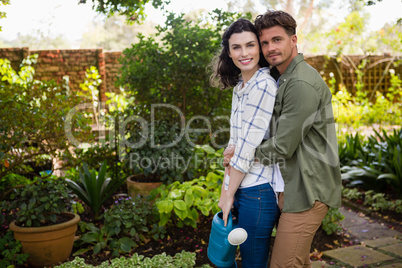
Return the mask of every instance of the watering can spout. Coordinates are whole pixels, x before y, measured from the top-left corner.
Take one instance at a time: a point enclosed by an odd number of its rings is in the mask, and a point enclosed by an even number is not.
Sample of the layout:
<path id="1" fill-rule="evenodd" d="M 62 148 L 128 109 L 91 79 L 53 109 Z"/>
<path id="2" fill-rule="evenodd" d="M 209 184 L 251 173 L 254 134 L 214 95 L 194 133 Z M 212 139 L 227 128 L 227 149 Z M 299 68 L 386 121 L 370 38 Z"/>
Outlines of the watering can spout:
<path id="1" fill-rule="evenodd" d="M 237 228 L 237 221 L 232 219 L 231 212 L 228 217 L 227 226 L 224 226 L 224 222 L 222 218 L 223 212 L 218 212 L 213 219 L 208 248 L 207 252 L 208 256 L 212 263 L 213 263 L 219 267 L 231 267 L 235 262 L 236 248 L 247 239 L 247 232 L 242 228 Z"/>

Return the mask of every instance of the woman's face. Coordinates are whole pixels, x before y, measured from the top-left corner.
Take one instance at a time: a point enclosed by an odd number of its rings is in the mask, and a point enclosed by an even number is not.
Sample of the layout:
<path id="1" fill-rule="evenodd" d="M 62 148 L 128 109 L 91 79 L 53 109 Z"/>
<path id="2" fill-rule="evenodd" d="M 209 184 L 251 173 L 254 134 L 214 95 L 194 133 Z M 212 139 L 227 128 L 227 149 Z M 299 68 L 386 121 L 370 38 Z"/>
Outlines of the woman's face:
<path id="1" fill-rule="evenodd" d="M 246 32 L 232 34 L 229 40 L 229 57 L 231 57 L 234 63 L 240 70 L 242 74 L 243 79 L 247 77 L 250 78 L 259 68 L 258 64 L 260 57 L 260 52 L 259 45 L 257 37 L 253 32 L 245 31 Z"/>

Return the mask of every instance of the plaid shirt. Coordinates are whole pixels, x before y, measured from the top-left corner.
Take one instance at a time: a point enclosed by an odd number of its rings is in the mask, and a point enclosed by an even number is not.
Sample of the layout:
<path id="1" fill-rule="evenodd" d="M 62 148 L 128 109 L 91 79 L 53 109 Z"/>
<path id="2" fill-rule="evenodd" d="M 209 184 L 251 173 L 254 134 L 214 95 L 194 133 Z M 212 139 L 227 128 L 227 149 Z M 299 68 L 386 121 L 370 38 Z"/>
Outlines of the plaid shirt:
<path id="1" fill-rule="evenodd" d="M 259 69 L 247 83 L 241 88 L 243 81 L 240 81 L 233 91 L 231 115 L 230 138 L 229 145 L 235 145 L 235 151 L 230 163 L 232 167 L 246 174 L 240 186 L 242 188 L 254 186 L 266 183 L 270 183 L 272 187 L 275 191 L 283 191 L 283 181 L 279 169 L 276 165 L 266 166 L 254 161 L 256 148 L 260 145 L 263 139 L 269 138 L 269 127 L 271 119 L 277 91 L 277 85 L 275 80 L 271 77 L 269 68 L 265 67 Z"/>

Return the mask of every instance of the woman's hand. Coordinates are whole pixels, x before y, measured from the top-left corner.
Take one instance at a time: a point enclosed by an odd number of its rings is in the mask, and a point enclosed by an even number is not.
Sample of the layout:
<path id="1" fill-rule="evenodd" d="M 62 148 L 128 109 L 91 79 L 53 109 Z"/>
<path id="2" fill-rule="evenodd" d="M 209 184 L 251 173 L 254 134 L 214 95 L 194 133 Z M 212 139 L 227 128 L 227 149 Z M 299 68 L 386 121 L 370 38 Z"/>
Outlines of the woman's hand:
<path id="1" fill-rule="evenodd" d="M 222 210 L 222 218 L 224 222 L 224 226 L 226 227 L 227 226 L 228 218 L 230 212 L 233 206 L 234 201 L 234 197 L 231 197 L 225 196 L 224 199 L 221 198 L 218 205 Z"/>

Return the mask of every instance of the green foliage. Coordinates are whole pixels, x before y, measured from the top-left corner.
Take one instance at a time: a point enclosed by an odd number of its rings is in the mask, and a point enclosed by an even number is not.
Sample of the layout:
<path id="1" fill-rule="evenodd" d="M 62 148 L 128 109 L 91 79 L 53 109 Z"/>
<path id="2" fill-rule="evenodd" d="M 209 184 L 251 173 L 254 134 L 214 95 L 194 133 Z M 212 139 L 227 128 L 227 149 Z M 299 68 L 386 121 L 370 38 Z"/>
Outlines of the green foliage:
<path id="1" fill-rule="evenodd" d="M 110 198 L 116 189 L 120 186 L 119 182 L 110 178 L 106 178 L 107 175 L 106 170 L 107 165 L 105 160 L 101 166 L 98 173 L 94 170 L 90 171 L 86 163 L 83 164 L 83 171 L 79 175 L 81 183 L 77 183 L 70 179 L 66 179 L 68 186 L 83 202 L 89 206 L 94 214 L 94 218 L 98 220 L 102 206 L 106 200 Z"/>
<path id="2" fill-rule="evenodd" d="M 392 134 L 389 134 L 384 130 L 380 132 L 375 131 L 375 136 L 371 135 L 366 143 L 360 147 L 359 163 L 355 166 L 346 166 L 342 167 L 342 179 L 350 182 L 348 186 L 360 185 L 367 190 L 371 189 L 379 191 L 384 190 L 386 186 L 392 187 L 396 193 L 401 194 L 402 192 L 402 129 L 398 130 L 394 129 Z"/>
<path id="3" fill-rule="evenodd" d="M 358 188 L 343 188 L 342 191 L 342 196 L 347 199 L 353 201 L 357 201 L 361 199 L 362 199 L 363 195 L 364 194 L 357 189 Z"/>
<path id="4" fill-rule="evenodd" d="M 365 153 L 362 146 L 363 137 L 360 136 L 358 132 L 356 132 L 356 133 L 353 137 L 353 134 L 346 134 L 345 136 L 345 140 L 339 140 L 338 143 L 338 152 L 341 165 L 342 166 L 347 166 L 358 165 L 358 159 L 360 159 L 365 158 L 364 153 Z"/>
<path id="5" fill-rule="evenodd" d="M 164 185 L 155 190 L 155 194 L 159 196 L 156 200 L 156 205 L 160 215 L 160 220 L 159 225 L 163 226 L 167 224 L 174 224 L 179 227 L 186 225 L 190 225 L 196 229 L 199 212 L 206 216 L 217 213 L 220 209 L 217 207 L 220 195 L 220 186 L 224 172 L 219 170 L 215 172 L 209 172 L 206 177 L 202 176 L 200 178 L 189 181 L 183 183 L 175 182 L 167 186 Z"/>
<path id="6" fill-rule="evenodd" d="M 344 21 L 330 31 L 325 35 L 326 39 L 329 43 L 327 46 L 327 54 L 335 53 L 336 57 L 346 53 L 346 55 L 351 54 L 356 54 L 357 50 L 364 48 L 364 43 L 366 40 L 361 36 L 365 29 L 365 25 L 367 24 L 367 18 L 362 17 L 357 11 L 353 11 L 346 17 Z"/>
<path id="7" fill-rule="evenodd" d="M 20 242 L 14 239 L 13 232 L 8 230 L 4 236 L 0 238 L 0 268 L 13 267 L 17 266 L 15 265 L 21 266 L 25 263 L 29 256 L 29 254 L 23 253 L 22 252 L 22 247 Z"/>
<path id="8" fill-rule="evenodd" d="M 57 215 L 63 212 L 67 212 L 70 205 L 71 199 L 67 188 L 62 179 L 57 179 L 51 178 L 46 180 L 39 179 L 35 183 L 26 185 L 23 189 L 18 189 L 15 195 L 15 199 L 11 201 L 9 209 L 16 212 L 16 225 L 23 227 L 37 227 L 49 225 L 57 222 Z"/>
<path id="9" fill-rule="evenodd" d="M 127 237 L 116 238 L 111 235 L 105 227 L 98 228 L 92 223 L 79 222 L 79 224 L 82 232 L 86 232 L 76 241 L 75 240 L 75 245 L 80 249 L 74 252 L 73 256 L 80 255 L 92 250 L 93 254 L 98 254 L 102 250 L 108 250 L 112 251 L 112 256 L 116 257 L 120 255 L 120 254 L 129 253 L 135 245 L 135 242 L 131 239 Z"/>
<path id="10" fill-rule="evenodd" d="M 142 22 L 146 18 L 146 14 L 144 13 L 145 5 L 150 2 L 152 3 L 153 7 L 163 9 L 165 4 L 169 3 L 169 0 L 151 0 L 153 1 L 147 0 L 92 0 L 93 4 L 93 9 L 97 11 L 98 13 L 103 14 L 108 16 L 112 16 L 117 13 L 117 14 L 122 15 L 126 17 L 128 23 Z M 87 0 L 80 0 L 79 3 L 86 3 Z"/>
<path id="11" fill-rule="evenodd" d="M 330 235 L 333 233 L 337 233 L 343 230 L 341 226 L 340 223 L 345 217 L 339 212 L 339 209 L 331 208 L 330 208 L 327 213 L 322 222 L 322 229 L 327 233 L 325 234 Z"/>
<path id="12" fill-rule="evenodd" d="M 129 268 L 142 268 L 155 267 L 186 268 L 195 267 L 195 253 L 186 252 L 185 250 L 180 253 L 178 253 L 173 256 L 169 256 L 164 253 L 156 255 L 151 258 L 135 253 L 131 257 L 127 258 L 122 257 L 113 259 L 103 262 L 100 266 L 95 266 L 88 264 L 86 264 L 84 259 L 77 257 L 74 260 L 66 262 L 54 268 L 74 268 L 78 267 L 85 268 L 91 268 L 95 267 L 104 268 L 118 268 L 122 267 Z M 210 268 L 209 264 L 205 264 L 199 268 Z"/>
<path id="13" fill-rule="evenodd" d="M 38 55 L 31 55 L 23 61 L 18 73 L 11 68 L 10 60 L 0 58 L 0 132 L 3 136 L 0 140 L 0 178 L 10 173 L 25 174 L 29 171 L 27 162 L 38 162 L 60 157 L 63 151 L 66 152 L 71 145 L 68 138 L 69 133 L 77 139 L 85 140 L 91 138 L 89 121 L 81 114 L 71 117 L 71 129 L 65 129 L 66 120 L 72 107 L 78 105 L 80 101 L 74 94 L 69 94 L 69 89 L 64 85 L 59 85 L 53 81 L 41 81 L 34 79 L 35 70 L 33 66 L 36 62 Z"/>
<path id="14" fill-rule="evenodd" d="M 192 163 L 194 163 L 192 168 L 195 175 L 197 177 L 201 176 L 210 172 L 219 171 L 217 170 L 224 171 L 223 162 L 223 154 L 224 148 L 216 150 L 208 145 L 196 145 L 194 148 L 194 154 Z"/>
<path id="15" fill-rule="evenodd" d="M 99 104 L 99 92 L 98 88 L 101 83 L 102 82 L 100 78 L 101 78 L 97 69 L 95 66 L 92 66 L 88 69 L 86 69 L 86 78 L 84 82 L 79 84 L 82 91 L 77 91 L 77 95 L 87 99 L 91 100 L 92 104 L 93 112 L 93 116 L 98 126 L 99 124 L 98 119 L 100 114 L 98 110 Z"/>
<path id="16" fill-rule="evenodd" d="M 10 4 L 10 0 L 1 0 L 0 2 L 0 6 L 3 5 L 8 5 Z M 0 11 L 0 19 L 6 18 L 6 13 L 2 11 Z M 0 26 L 0 33 L 2 30 L 2 26 Z"/>
<path id="17" fill-rule="evenodd" d="M 156 211 L 154 211 L 150 203 L 143 198 L 137 197 L 133 199 L 131 198 L 126 198 L 120 197 L 110 209 L 105 212 L 104 217 L 104 225 L 108 234 L 121 238 L 125 236 L 134 241 L 135 246 L 137 246 L 136 241 L 145 241 L 145 238 L 149 235 L 155 238 L 164 237 L 165 230 L 163 229 L 159 230 L 158 228 L 150 230 L 148 226 L 158 223 L 158 215 Z"/>
<path id="18" fill-rule="evenodd" d="M 347 89 L 341 86 L 340 87 L 339 91 L 333 94 L 333 106 L 335 113 L 335 121 L 342 126 L 357 128 L 361 126 L 369 126 L 373 124 L 400 125 L 402 124 L 402 116 L 401 89 L 400 85 L 401 81 L 399 77 L 393 74 L 394 70 L 390 70 L 392 86 L 389 88 L 389 92 L 385 96 L 381 93 L 377 91 L 374 100 L 370 102 L 370 98 L 364 89 L 362 82 L 356 84 L 358 84 L 356 96 L 352 96 Z"/>
<path id="19" fill-rule="evenodd" d="M 350 189 L 345 187 L 342 191 L 342 196 L 345 198 L 354 202 L 360 202 L 367 206 L 371 207 L 375 211 L 382 211 L 387 210 L 394 211 L 397 213 L 402 213 L 402 199 L 388 200 L 384 193 L 376 193 L 372 190 L 362 192 L 355 188 Z"/>
<path id="20" fill-rule="evenodd" d="M 143 174 L 148 177 L 150 181 L 161 181 L 167 184 L 177 181 L 181 182 L 188 179 L 193 174 L 187 168 L 193 154 L 193 148 L 189 146 L 183 136 L 182 130 L 178 124 L 170 124 L 165 121 L 156 121 L 142 128 L 138 125 L 134 125 L 129 128 L 130 138 L 126 139 L 130 143 L 125 160 L 126 169 L 132 170 L 132 174 Z M 142 147 L 139 143 L 143 143 Z"/>

